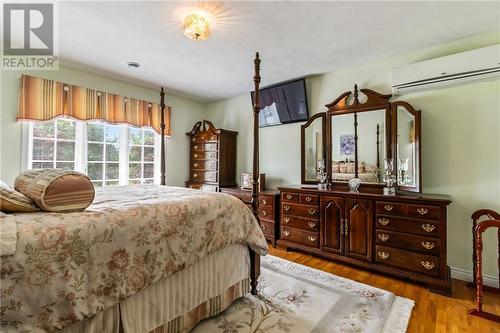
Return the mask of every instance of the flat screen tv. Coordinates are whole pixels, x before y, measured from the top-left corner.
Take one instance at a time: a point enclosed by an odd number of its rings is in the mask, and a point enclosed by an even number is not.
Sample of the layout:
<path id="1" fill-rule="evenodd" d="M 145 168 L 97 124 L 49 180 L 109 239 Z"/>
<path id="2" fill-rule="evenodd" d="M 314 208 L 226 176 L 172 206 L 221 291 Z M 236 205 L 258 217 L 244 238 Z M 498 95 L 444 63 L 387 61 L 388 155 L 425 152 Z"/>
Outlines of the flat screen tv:
<path id="1" fill-rule="evenodd" d="M 307 121 L 309 118 L 308 104 L 306 91 L 305 78 L 286 82 L 262 88 L 260 91 L 260 100 L 259 127 L 265 127 L 291 123 Z M 255 91 L 251 95 L 253 105 Z"/>

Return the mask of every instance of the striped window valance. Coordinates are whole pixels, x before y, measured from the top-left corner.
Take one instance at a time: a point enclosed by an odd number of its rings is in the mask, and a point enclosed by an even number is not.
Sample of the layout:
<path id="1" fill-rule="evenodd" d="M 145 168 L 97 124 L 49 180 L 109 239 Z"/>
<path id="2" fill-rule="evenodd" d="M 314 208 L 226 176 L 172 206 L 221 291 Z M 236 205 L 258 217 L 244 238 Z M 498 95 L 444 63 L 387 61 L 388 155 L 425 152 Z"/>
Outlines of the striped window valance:
<path id="1" fill-rule="evenodd" d="M 45 79 L 23 75 L 21 81 L 20 103 L 17 118 L 19 120 L 34 120 L 43 121 L 65 116 L 85 121 L 100 120 L 112 123 L 125 123 L 139 127 L 150 127 L 160 133 L 161 116 L 159 104 L 100 91 Z M 165 135 L 171 135 L 171 109 L 168 105 L 165 109 Z"/>

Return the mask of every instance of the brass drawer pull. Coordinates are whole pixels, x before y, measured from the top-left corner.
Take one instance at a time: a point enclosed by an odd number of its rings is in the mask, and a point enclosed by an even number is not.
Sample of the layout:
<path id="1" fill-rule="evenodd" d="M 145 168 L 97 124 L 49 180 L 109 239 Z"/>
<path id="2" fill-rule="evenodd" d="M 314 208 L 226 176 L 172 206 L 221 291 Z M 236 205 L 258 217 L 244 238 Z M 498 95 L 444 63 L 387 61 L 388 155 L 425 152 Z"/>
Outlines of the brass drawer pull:
<path id="1" fill-rule="evenodd" d="M 390 223 L 390 220 L 387 218 L 379 218 L 378 220 L 380 224 L 384 226 Z"/>
<path id="2" fill-rule="evenodd" d="M 264 210 L 263 212 L 262 210 L 262 215 L 265 216 L 267 216 L 267 212 Z"/>
<path id="3" fill-rule="evenodd" d="M 284 217 L 283 220 L 284 223 L 289 223 L 290 222 L 290 218 L 288 217 Z"/>
<path id="4" fill-rule="evenodd" d="M 197 140 L 194 138 L 192 138 L 192 142 L 195 142 Z"/>
<path id="5" fill-rule="evenodd" d="M 432 270 L 435 266 L 435 264 L 431 262 L 427 261 L 421 261 L 422 266 L 426 269 L 428 270 Z"/>
<path id="6" fill-rule="evenodd" d="M 196 146 L 195 144 L 194 149 L 197 150 L 198 148 L 197 144 Z"/>
<path id="7" fill-rule="evenodd" d="M 304 199 L 308 202 L 309 202 L 313 199 L 309 196 L 308 196 Z"/>
<path id="8" fill-rule="evenodd" d="M 309 241 L 313 242 L 316 241 L 317 237 L 316 239 L 316 236 L 310 235 L 307 237 Z"/>
<path id="9" fill-rule="evenodd" d="M 435 246 L 436 245 L 432 242 L 427 241 L 423 241 L 421 244 L 425 249 L 430 250 L 434 248 Z"/>
<path id="10" fill-rule="evenodd" d="M 381 234 L 383 233 L 379 234 L 378 233 L 378 238 L 382 241 L 384 242 L 388 240 L 389 239 L 389 235 L 385 234 Z"/>
<path id="11" fill-rule="evenodd" d="M 290 235 L 290 232 L 289 231 L 284 229 L 283 231 L 283 235 L 286 237 Z"/>
<path id="12" fill-rule="evenodd" d="M 211 175 L 209 175 L 208 179 L 211 180 L 212 180 L 213 176 Z"/>
<path id="13" fill-rule="evenodd" d="M 417 211 L 420 215 L 426 215 L 428 212 L 429 211 L 425 208 L 418 208 Z"/>
<path id="14" fill-rule="evenodd" d="M 294 195 L 288 194 L 287 193 L 286 198 L 289 200 L 291 200 L 293 196 Z"/>
<path id="15" fill-rule="evenodd" d="M 262 205 L 265 205 L 263 206 L 267 205 L 267 201 L 265 199 L 263 200 L 262 201 Z"/>
<path id="16" fill-rule="evenodd" d="M 427 232 L 431 232 L 435 230 L 435 226 L 430 224 L 422 224 L 421 227 Z"/>
<path id="17" fill-rule="evenodd" d="M 386 211 L 390 211 L 389 212 L 393 210 L 394 206 L 392 205 L 386 204 L 385 206 L 384 204 L 384 208 Z"/>
<path id="18" fill-rule="evenodd" d="M 193 165 L 195 168 L 199 166 L 197 165 L 199 164 L 195 163 Z"/>
<path id="19" fill-rule="evenodd" d="M 316 209 L 312 208 L 310 208 L 309 207 L 308 212 L 310 215 L 314 215 L 316 213 Z"/>
<path id="20" fill-rule="evenodd" d="M 199 175 L 195 173 L 194 175 L 193 173 L 193 178 L 197 178 L 198 176 Z"/>
<path id="21" fill-rule="evenodd" d="M 315 224 L 317 223 L 313 221 L 309 221 L 308 224 L 309 227 L 311 228 L 315 228 L 317 224 Z"/>
<path id="22" fill-rule="evenodd" d="M 266 226 L 265 225 L 261 225 L 261 228 L 264 232 L 266 230 Z"/>
<path id="23" fill-rule="evenodd" d="M 386 260 L 390 257 L 389 253 L 385 252 L 379 252 L 377 253 L 380 258 L 384 260 Z"/>
<path id="24" fill-rule="evenodd" d="M 193 155 L 195 159 L 196 158 L 198 157 L 198 154 L 195 154 Z"/>
<path id="25" fill-rule="evenodd" d="M 213 164 L 209 164 L 209 169 L 213 169 Z"/>
<path id="26" fill-rule="evenodd" d="M 289 211 L 290 210 L 290 206 L 288 205 L 284 205 L 283 208 L 285 211 Z"/>

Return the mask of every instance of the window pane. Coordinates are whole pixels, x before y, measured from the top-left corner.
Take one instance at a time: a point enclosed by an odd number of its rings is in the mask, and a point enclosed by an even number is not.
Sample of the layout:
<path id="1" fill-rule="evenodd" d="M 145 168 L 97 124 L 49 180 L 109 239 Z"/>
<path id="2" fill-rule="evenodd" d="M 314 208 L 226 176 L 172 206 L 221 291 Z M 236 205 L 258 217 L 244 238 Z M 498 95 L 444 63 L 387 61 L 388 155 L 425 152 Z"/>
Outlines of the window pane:
<path id="1" fill-rule="evenodd" d="M 88 161 L 103 161 L 103 144 L 90 143 L 88 144 L 88 148 L 87 157 Z"/>
<path id="2" fill-rule="evenodd" d="M 146 184 L 153 184 L 154 182 L 154 180 L 152 179 L 144 179 L 143 183 Z"/>
<path id="3" fill-rule="evenodd" d="M 34 169 L 49 168 L 53 168 L 53 162 L 33 162 L 32 164 L 32 168 Z"/>
<path id="4" fill-rule="evenodd" d="M 96 187 L 103 187 L 103 182 L 101 181 L 92 181 L 93 185 Z"/>
<path id="5" fill-rule="evenodd" d="M 130 138 L 129 143 L 132 145 L 141 145 L 142 143 L 142 138 L 141 129 L 131 127 L 129 130 L 129 136 Z"/>
<path id="6" fill-rule="evenodd" d="M 57 141 L 57 160 L 60 161 L 73 161 L 75 156 L 75 142 Z"/>
<path id="7" fill-rule="evenodd" d="M 57 162 L 56 164 L 56 168 L 61 168 L 67 170 L 74 170 L 74 163 L 66 162 Z"/>
<path id="8" fill-rule="evenodd" d="M 106 186 L 114 186 L 119 185 L 119 182 L 117 181 L 106 181 Z"/>
<path id="9" fill-rule="evenodd" d="M 57 123 L 57 138 L 60 139 L 65 139 L 74 140 L 75 138 L 75 123 L 74 121 L 64 120 L 58 120 Z"/>
<path id="10" fill-rule="evenodd" d="M 33 139 L 33 155 L 32 159 L 35 160 L 53 160 L 54 158 L 54 141 L 52 140 Z"/>
<path id="11" fill-rule="evenodd" d="M 113 125 L 106 125 L 106 142 L 111 143 L 115 143 L 119 142 L 120 134 L 120 126 Z"/>
<path id="12" fill-rule="evenodd" d="M 106 163 L 106 179 L 119 179 L 119 163 Z"/>
<path id="13" fill-rule="evenodd" d="M 134 179 L 141 178 L 141 164 L 139 163 L 129 163 L 129 177 L 130 179 Z"/>
<path id="14" fill-rule="evenodd" d="M 154 145 L 154 133 L 156 133 L 152 130 L 144 130 L 144 144 L 147 145 Z"/>
<path id="15" fill-rule="evenodd" d="M 152 163 L 145 163 L 144 166 L 144 173 L 143 177 L 146 178 L 153 178 L 154 176 L 154 164 Z"/>
<path id="16" fill-rule="evenodd" d="M 87 126 L 87 139 L 88 141 L 92 141 L 103 142 L 104 140 L 104 126 L 105 125 L 101 124 L 88 123 Z"/>
<path id="17" fill-rule="evenodd" d="M 132 146 L 131 148 L 130 146 L 129 159 L 131 161 L 141 161 L 142 147 L 138 146 Z"/>
<path id="18" fill-rule="evenodd" d="M 140 179 L 137 179 L 133 180 L 129 180 L 129 184 L 132 185 L 137 184 L 141 184 L 141 180 Z"/>
<path id="19" fill-rule="evenodd" d="M 106 147 L 106 161 L 119 161 L 119 146 L 116 144 L 107 144 Z"/>
<path id="20" fill-rule="evenodd" d="M 89 176 L 91 180 L 98 180 L 103 179 L 103 163 L 88 163 L 87 171 Z"/>
<path id="21" fill-rule="evenodd" d="M 144 161 L 154 162 L 154 147 L 144 147 Z"/>
<path id="22" fill-rule="evenodd" d="M 54 130 L 55 126 L 54 125 L 54 121 L 49 122 L 39 123 L 34 123 L 33 126 L 33 137 L 49 138 L 53 138 L 54 136 Z"/>

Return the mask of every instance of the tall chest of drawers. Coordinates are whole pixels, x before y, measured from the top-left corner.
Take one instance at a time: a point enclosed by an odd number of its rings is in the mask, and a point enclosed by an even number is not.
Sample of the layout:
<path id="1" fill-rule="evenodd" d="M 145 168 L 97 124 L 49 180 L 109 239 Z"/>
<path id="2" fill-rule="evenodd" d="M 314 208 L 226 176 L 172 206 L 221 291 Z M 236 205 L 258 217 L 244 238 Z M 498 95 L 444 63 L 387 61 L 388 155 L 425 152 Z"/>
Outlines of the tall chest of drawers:
<path id="1" fill-rule="evenodd" d="M 278 247 L 296 249 L 337 261 L 426 284 L 433 291 L 444 294 L 451 294 L 451 283 L 446 251 L 446 242 L 447 206 L 452 202 L 448 196 L 413 194 L 387 197 L 379 194 L 367 193 L 358 194 L 340 191 L 324 191 L 296 186 L 278 188 L 281 192 L 281 218 L 279 223 L 277 243 Z"/>
<path id="2" fill-rule="evenodd" d="M 186 183 L 187 187 L 209 191 L 219 191 L 220 186 L 236 186 L 236 140 L 237 132 L 221 129 L 216 129 L 210 121 L 204 120 L 196 123 L 192 130 L 185 134 L 189 137 L 190 145 L 189 179 Z"/>
<path id="3" fill-rule="evenodd" d="M 258 197 L 259 203 L 259 209 L 258 207 L 259 215 L 260 225 L 265 237 L 268 241 L 272 242 L 273 246 L 276 246 L 276 242 L 277 228 L 280 214 L 279 207 L 280 207 L 279 202 L 280 202 L 279 191 L 275 190 L 261 190 Z M 234 196 L 238 198 L 246 204 L 251 210 L 251 191 L 239 189 L 240 188 L 226 188 L 222 187 L 220 191 Z"/>

